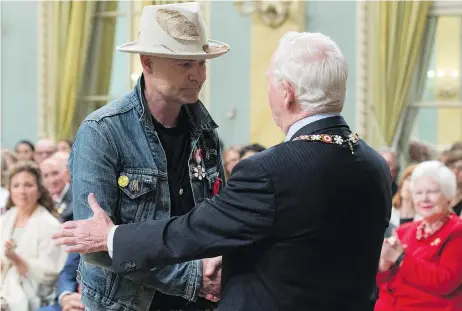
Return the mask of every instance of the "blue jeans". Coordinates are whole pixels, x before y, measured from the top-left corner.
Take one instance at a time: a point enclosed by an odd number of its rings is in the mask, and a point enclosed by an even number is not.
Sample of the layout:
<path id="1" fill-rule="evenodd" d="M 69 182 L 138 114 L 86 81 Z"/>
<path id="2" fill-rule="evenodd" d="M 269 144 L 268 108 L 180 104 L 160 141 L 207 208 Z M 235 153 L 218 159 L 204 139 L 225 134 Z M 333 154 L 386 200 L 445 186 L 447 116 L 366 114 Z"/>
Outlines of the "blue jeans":
<path id="1" fill-rule="evenodd" d="M 42 307 L 36 310 L 37 311 L 62 311 L 62 309 L 60 305 L 58 304 L 54 304 L 49 306 L 43 307 Z"/>

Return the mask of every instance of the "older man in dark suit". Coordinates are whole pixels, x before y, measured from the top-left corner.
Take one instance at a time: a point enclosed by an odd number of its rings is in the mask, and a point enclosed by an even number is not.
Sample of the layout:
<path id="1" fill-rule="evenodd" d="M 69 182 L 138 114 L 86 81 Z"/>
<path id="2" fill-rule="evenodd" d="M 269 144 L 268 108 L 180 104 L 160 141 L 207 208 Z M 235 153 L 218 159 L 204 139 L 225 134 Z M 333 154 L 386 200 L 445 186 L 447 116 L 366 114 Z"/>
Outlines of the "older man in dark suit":
<path id="1" fill-rule="evenodd" d="M 73 219 L 72 190 L 69 181 L 69 173 L 67 165 L 57 157 L 53 156 L 47 159 L 46 159 L 40 164 L 40 168 L 45 187 L 51 195 L 56 204 L 56 208 L 60 216 L 60 221 L 65 222 Z"/>
<path id="2" fill-rule="evenodd" d="M 239 162 L 235 167 L 226 187 L 217 196 L 198 205 L 186 215 L 165 220 L 115 226 L 99 207 L 94 196 L 90 195 L 89 202 L 94 214 L 91 219 L 63 225 L 62 231 L 55 236 L 58 244 L 70 245 L 69 251 L 88 252 L 108 250 L 113 252 L 113 269 L 128 274 L 135 270 L 200 258 L 223 255 L 222 291 L 218 310 L 281 311 L 296 310 L 325 311 L 339 310 L 370 311 L 374 309 L 375 278 L 385 230 L 388 225 L 391 203 L 391 177 L 385 160 L 352 132 L 340 114 L 346 96 L 347 64 L 337 45 L 326 36 L 316 33 L 289 33 L 282 38 L 267 74 L 269 82 L 269 100 L 274 120 L 287 136 L 285 142 Z"/>

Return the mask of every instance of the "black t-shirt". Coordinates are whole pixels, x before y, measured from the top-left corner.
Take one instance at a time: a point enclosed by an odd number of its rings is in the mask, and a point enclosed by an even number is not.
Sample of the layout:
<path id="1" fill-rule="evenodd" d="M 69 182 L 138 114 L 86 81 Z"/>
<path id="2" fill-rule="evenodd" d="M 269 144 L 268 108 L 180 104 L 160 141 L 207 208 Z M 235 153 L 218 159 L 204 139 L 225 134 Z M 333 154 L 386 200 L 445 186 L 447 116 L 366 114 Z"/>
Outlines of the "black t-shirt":
<path id="1" fill-rule="evenodd" d="M 194 200 L 190 182 L 188 162 L 191 142 L 189 124 L 186 115 L 182 108 L 180 113 L 178 122 L 176 127 L 170 128 L 166 128 L 152 117 L 153 122 L 166 156 L 168 177 L 171 205 L 171 216 L 180 216 L 185 214 L 191 210 L 194 206 Z M 166 295 L 156 290 L 150 310 L 161 310 L 182 309 L 186 306 L 194 308 L 210 308 L 210 304 L 204 299 L 198 299 L 197 302 L 189 302 L 182 297 Z"/>
<path id="2" fill-rule="evenodd" d="M 190 143 L 191 141 L 188 120 L 183 110 L 181 110 L 178 122 L 176 127 L 170 128 L 165 127 L 153 118 L 153 122 L 163 148 L 167 159 L 167 168 L 171 205 L 171 216 L 178 216 L 186 214 L 194 206 L 194 202 L 189 175 L 188 160 L 190 152 Z"/>

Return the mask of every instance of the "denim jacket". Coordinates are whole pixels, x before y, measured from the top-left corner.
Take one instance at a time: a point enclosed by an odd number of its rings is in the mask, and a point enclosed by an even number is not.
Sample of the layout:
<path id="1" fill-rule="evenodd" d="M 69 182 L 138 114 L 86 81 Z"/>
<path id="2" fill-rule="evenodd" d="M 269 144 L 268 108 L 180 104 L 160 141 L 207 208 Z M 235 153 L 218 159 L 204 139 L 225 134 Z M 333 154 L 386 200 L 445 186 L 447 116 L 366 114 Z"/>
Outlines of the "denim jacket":
<path id="1" fill-rule="evenodd" d="M 170 217 L 170 198 L 167 174 L 167 159 L 145 104 L 141 86 L 143 76 L 133 91 L 96 111 L 89 115 L 80 126 L 75 140 L 70 159 L 73 193 L 74 219 L 86 219 L 92 216 L 87 200 L 88 194 L 94 192 L 98 202 L 116 224 L 132 223 L 152 219 L 165 219 Z M 101 252 L 82 256 L 84 260 L 80 261 L 77 278 L 82 287 L 82 299 L 87 308 L 93 311 L 106 310 L 141 311 L 148 310 L 156 290 L 169 295 L 179 296 L 194 302 L 198 295 L 202 278 L 202 262 L 199 260 L 125 274 L 114 273 L 111 267 L 112 261 L 107 252 Z M 183 106 L 190 122 L 191 145 L 189 151 L 189 165 L 193 195 L 196 204 L 212 196 L 217 178 L 223 178 L 219 140 L 215 130 L 217 126 L 202 104 L 198 103 Z M 201 148 L 203 156 L 201 166 L 205 168 L 205 178 L 196 178 L 194 169 L 197 164 L 192 154 L 195 148 Z M 118 181 L 121 175 L 128 177 L 129 184 L 120 186 Z"/>

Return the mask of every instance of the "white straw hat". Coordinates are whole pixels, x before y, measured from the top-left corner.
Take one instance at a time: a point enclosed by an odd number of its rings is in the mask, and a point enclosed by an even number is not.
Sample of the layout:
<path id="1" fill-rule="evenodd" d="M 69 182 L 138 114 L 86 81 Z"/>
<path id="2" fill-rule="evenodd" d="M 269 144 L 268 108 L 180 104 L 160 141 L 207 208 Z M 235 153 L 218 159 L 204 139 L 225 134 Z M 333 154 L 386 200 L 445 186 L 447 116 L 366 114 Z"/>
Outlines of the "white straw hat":
<path id="1" fill-rule="evenodd" d="M 208 39 L 204 20 L 201 15 L 200 3 L 194 2 L 178 3 L 159 5 L 144 6 L 142 13 L 137 41 L 123 44 L 117 47 L 117 51 L 147 55 L 151 55 L 169 58 L 180 59 L 192 59 L 194 60 L 215 58 L 224 54 L 229 51 L 230 47 L 225 43 Z"/>

